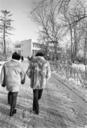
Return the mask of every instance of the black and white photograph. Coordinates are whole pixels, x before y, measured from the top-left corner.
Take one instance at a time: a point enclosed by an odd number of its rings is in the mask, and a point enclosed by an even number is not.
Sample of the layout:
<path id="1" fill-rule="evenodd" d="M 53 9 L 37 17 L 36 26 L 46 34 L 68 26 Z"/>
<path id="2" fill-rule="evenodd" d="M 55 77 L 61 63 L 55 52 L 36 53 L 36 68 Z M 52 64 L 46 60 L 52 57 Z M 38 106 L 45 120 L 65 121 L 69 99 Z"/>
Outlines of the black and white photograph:
<path id="1" fill-rule="evenodd" d="M 0 0 L 0 128 L 87 128 L 87 0 Z"/>

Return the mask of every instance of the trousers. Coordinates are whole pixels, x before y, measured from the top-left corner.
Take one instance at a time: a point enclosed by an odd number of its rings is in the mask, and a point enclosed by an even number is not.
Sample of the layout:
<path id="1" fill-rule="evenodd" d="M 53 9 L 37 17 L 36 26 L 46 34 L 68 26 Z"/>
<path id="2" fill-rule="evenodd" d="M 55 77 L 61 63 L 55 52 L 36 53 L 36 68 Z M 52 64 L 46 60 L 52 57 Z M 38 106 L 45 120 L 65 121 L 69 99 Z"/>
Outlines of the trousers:
<path id="1" fill-rule="evenodd" d="M 11 107 L 11 109 L 15 109 L 17 101 L 17 98 L 18 92 L 9 92 L 8 95 L 8 103 Z"/>
<path id="2" fill-rule="evenodd" d="M 40 100 L 42 95 L 43 89 L 34 89 L 33 92 L 33 111 L 37 114 L 39 114 L 39 100 Z"/>

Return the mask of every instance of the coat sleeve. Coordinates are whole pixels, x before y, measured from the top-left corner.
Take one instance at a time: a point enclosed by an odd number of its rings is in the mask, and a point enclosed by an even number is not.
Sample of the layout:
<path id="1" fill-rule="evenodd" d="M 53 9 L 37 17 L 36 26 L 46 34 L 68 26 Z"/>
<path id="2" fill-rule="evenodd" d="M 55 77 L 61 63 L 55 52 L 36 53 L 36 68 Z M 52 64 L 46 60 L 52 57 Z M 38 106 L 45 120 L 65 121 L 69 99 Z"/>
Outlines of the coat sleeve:
<path id="1" fill-rule="evenodd" d="M 31 69 L 32 67 L 30 63 L 29 65 L 26 73 L 29 79 L 30 77 L 31 79 Z"/>
<path id="2" fill-rule="evenodd" d="M 1 70 L 1 75 L 0 80 L 1 78 L 0 82 L 1 80 L 1 86 L 3 87 L 7 86 L 5 84 L 5 78 L 4 80 L 5 73 L 4 75 L 5 71 L 5 66 L 4 64 Z"/>

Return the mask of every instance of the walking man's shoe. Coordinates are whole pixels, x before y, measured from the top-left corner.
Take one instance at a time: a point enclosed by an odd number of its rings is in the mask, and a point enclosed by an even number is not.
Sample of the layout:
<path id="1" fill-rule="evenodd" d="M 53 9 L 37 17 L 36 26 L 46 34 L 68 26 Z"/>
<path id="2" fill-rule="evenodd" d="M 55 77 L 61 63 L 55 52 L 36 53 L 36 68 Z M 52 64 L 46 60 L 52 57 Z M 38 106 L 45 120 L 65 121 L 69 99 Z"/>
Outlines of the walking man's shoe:
<path id="1" fill-rule="evenodd" d="M 13 111 L 13 114 L 16 114 L 17 110 L 15 108 Z"/>
<path id="2" fill-rule="evenodd" d="M 14 116 L 12 115 L 16 114 L 17 110 L 15 109 L 11 110 L 10 111 L 10 116 Z"/>
<path id="3" fill-rule="evenodd" d="M 30 113 L 34 114 L 39 115 L 39 112 L 37 112 L 31 108 L 30 111 Z"/>

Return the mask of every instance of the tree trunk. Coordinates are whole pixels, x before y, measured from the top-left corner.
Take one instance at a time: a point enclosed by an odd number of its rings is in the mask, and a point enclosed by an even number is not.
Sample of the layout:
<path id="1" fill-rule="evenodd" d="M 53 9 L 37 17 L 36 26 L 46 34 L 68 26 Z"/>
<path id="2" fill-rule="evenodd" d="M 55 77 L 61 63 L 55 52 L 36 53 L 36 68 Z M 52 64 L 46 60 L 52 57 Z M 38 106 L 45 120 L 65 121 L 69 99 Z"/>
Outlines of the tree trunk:
<path id="1" fill-rule="evenodd" d="M 74 54 L 74 60 L 75 60 L 77 53 L 77 46 L 79 45 L 77 45 L 76 32 L 76 25 L 74 28 L 74 51 L 73 56 Z"/>
<path id="2" fill-rule="evenodd" d="M 6 58 L 6 48 L 5 35 L 5 24 L 4 22 L 3 33 L 3 40 L 4 48 L 3 53 Z"/>
<path id="3" fill-rule="evenodd" d="M 73 41 L 72 28 L 70 24 L 69 25 L 70 32 L 71 42 L 71 53 L 70 58 L 71 56 L 71 63 L 73 60 Z"/>

